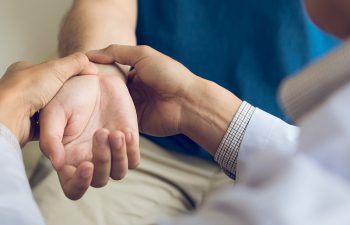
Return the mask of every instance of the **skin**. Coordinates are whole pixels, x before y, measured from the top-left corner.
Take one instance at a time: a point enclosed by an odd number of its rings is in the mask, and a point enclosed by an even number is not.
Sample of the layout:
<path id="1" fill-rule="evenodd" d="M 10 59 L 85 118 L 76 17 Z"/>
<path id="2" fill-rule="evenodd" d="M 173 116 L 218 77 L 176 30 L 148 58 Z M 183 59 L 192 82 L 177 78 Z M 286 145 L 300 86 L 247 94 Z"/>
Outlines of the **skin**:
<path id="1" fill-rule="evenodd" d="M 9 128 L 17 138 L 22 147 L 33 138 L 33 132 L 31 132 L 31 125 L 30 118 L 39 110 L 43 109 L 52 99 L 62 87 L 65 82 L 74 75 L 81 74 L 97 74 L 97 67 L 91 64 L 85 54 L 79 53 L 64 58 L 37 65 L 32 65 L 27 62 L 19 62 L 9 67 L 6 73 L 0 81 L 0 122 Z M 94 167 L 92 163 L 88 161 L 82 161 L 73 169 L 69 169 L 70 174 L 73 179 L 69 180 L 64 180 L 65 186 L 70 189 L 73 197 L 77 198 L 85 192 L 91 183 Z"/>
<path id="2" fill-rule="evenodd" d="M 41 150 L 50 159 L 60 178 L 62 189 L 67 197 L 74 200 L 83 195 L 77 194 L 74 189 L 71 190 L 69 185 L 65 185 L 65 181 L 74 179 L 71 172 L 80 163 L 86 160 L 90 160 L 95 164 L 91 187 L 101 187 L 106 185 L 109 176 L 113 179 L 119 180 L 125 176 L 128 169 L 135 169 L 140 161 L 138 128 L 136 111 L 125 82 L 125 73 L 130 68 L 117 65 L 99 66 L 99 74 L 73 79 L 67 83 L 47 107 L 40 115 L 41 126 Z M 137 13 L 137 0 L 103 0 L 99 1 L 89 0 L 75 0 L 64 21 L 59 40 L 59 51 L 62 56 L 78 51 L 84 52 L 104 47 L 114 42 L 132 45 L 136 45 L 136 37 L 135 33 Z M 118 151 L 112 146 L 119 146 Z M 92 144 L 94 139 L 98 144 Z"/>
<path id="3" fill-rule="evenodd" d="M 86 84 L 86 88 L 82 89 L 79 82 L 74 80 L 57 95 L 57 102 L 61 104 L 53 104 L 50 111 L 42 113 L 42 124 L 47 124 L 43 133 L 52 135 L 47 138 L 42 137 L 42 150 L 45 155 L 49 156 L 61 179 L 66 180 L 73 179 L 68 174 L 61 171 L 63 165 L 75 167 L 82 160 L 92 159 L 95 164 L 94 178 L 91 186 L 98 187 L 104 186 L 107 181 L 106 175 L 112 166 L 111 178 L 124 178 L 126 169 L 132 168 L 139 163 L 138 157 L 130 157 L 129 151 L 133 156 L 138 150 L 138 135 L 131 142 L 125 141 L 125 131 L 130 129 L 136 132 L 136 113 L 129 96 L 126 92 L 126 87 L 124 81 L 124 75 L 128 70 L 128 66 L 122 67 L 116 59 L 117 64 L 110 64 L 105 67 L 108 72 L 102 74 L 119 77 L 121 79 L 111 82 L 119 88 L 120 92 L 109 91 L 114 96 L 109 100 L 109 94 L 103 93 L 106 88 L 96 89 L 102 82 L 110 91 L 113 86 L 98 79 L 90 77 Z M 137 18 L 137 1 L 111 0 L 94 1 L 90 0 L 75 0 L 73 5 L 65 20 L 60 36 L 59 48 L 61 55 L 66 55 L 72 52 L 79 51 L 86 52 L 93 49 L 98 49 L 113 43 L 132 45 L 136 44 L 135 30 Z M 185 103 L 174 111 L 169 111 L 177 105 L 174 101 L 167 101 L 167 96 L 161 101 L 151 100 L 158 97 L 159 93 L 151 89 L 140 80 L 140 76 L 136 76 L 135 81 L 129 86 L 138 111 L 138 119 L 141 130 L 147 133 L 162 136 L 167 134 L 184 133 L 201 143 L 213 152 L 219 138 L 214 134 L 214 140 L 206 140 L 196 132 L 197 127 L 189 124 L 198 117 L 207 118 L 208 125 L 201 124 L 201 130 L 208 128 L 218 132 L 227 122 L 212 106 L 206 106 L 199 97 L 206 99 L 211 97 L 213 102 L 220 99 L 212 90 L 220 89 L 215 84 L 197 79 L 206 91 L 197 92 L 197 98 L 192 101 L 192 105 L 207 110 L 187 110 L 189 123 L 181 123 L 179 117 L 184 114 Z M 322 28 L 342 38 L 348 35 L 347 27 L 348 15 L 347 9 L 349 4 L 347 0 L 305 0 L 306 7 L 312 19 Z M 113 162 L 119 161 L 110 159 L 115 154 L 116 150 L 108 152 L 108 148 L 113 140 L 109 135 L 114 132 L 114 136 L 119 137 L 125 145 L 125 150 L 128 163 L 121 163 L 122 166 L 116 169 Z M 162 115 L 172 115 L 169 122 L 173 125 L 148 129 L 151 122 L 156 122 L 158 118 L 165 119 Z M 48 119 L 53 112 L 59 111 L 59 105 L 63 106 L 64 110 L 59 118 L 66 125 L 63 129 L 61 124 L 55 124 L 54 120 Z M 92 103 L 80 100 L 78 95 L 95 97 L 104 103 L 98 110 Z M 101 147 L 93 145 L 89 148 L 93 134 L 96 141 L 101 128 Z M 220 126 L 212 124 L 211 117 L 218 117 L 222 121 Z M 69 197 L 73 191 L 66 187 L 63 187 L 65 194 Z M 120 119 L 129 118 L 127 123 L 120 125 Z M 105 106 L 114 104 L 119 110 L 113 109 Z M 171 114 L 160 114 L 164 111 L 173 113 Z M 117 114 L 108 114 L 107 109 Z M 235 110 L 227 110 L 228 115 Z M 75 96 L 68 100 L 66 96 Z M 79 120 L 77 115 L 82 116 L 83 119 Z M 159 104 L 159 102 L 167 102 L 167 104 Z M 104 119 L 101 115 L 108 115 Z M 106 121 L 110 122 L 106 128 Z M 230 105 L 229 100 L 225 104 Z M 144 118 L 150 118 L 149 122 Z M 82 154 L 76 154 L 80 150 Z M 133 63 L 122 63 L 128 65 Z M 62 144 L 58 145 L 60 139 Z"/>
<path id="4" fill-rule="evenodd" d="M 311 18 L 319 27 L 332 34 L 342 39 L 347 38 L 350 34 L 350 2 L 347 0 L 304 0 L 305 6 Z"/>
<path id="5" fill-rule="evenodd" d="M 95 66 L 89 63 L 85 55 L 75 54 L 65 58 L 36 65 L 24 61 L 11 65 L 0 81 L 0 122 L 12 131 L 22 146 L 32 139 L 30 118 L 39 110 L 43 109 L 41 120 L 43 134 L 41 138 L 43 151 L 52 159 L 54 165 L 59 166 L 58 172 L 62 186 L 67 196 L 72 199 L 79 199 L 90 185 L 103 186 L 113 171 L 123 171 L 122 176 L 112 175 L 116 180 L 124 176 L 125 169 L 130 162 L 129 149 L 133 149 L 134 136 L 125 135 L 134 132 L 132 124 L 125 115 L 132 112 L 131 99 L 124 100 L 127 95 L 122 74 L 119 70 L 113 74 L 108 72 L 99 74 Z M 130 74 L 129 91 L 136 105 L 138 122 L 142 132 L 153 135 L 162 136 L 183 133 L 214 153 L 230 121 L 235 114 L 241 102 L 236 96 L 218 85 L 198 77 L 177 62 L 148 47 L 138 47 L 114 45 L 106 49 L 88 53 L 90 60 L 103 64 L 110 64 L 107 70 L 115 69 L 114 62 L 136 67 Z M 341 38 L 347 37 L 350 33 L 350 3 L 346 0 L 306 0 L 305 4 L 312 19 L 322 28 Z M 97 41 L 110 30 L 108 29 L 91 39 L 98 44 L 89 44 L 75 48 L 89 49 L 112 40 Z M 130 26 L 121 24 L 127 33 L 125 41 L 135 36 Z M 107 129 L 103 128 L 109 120 L 128 121 L 123 125 L 108 124 Z M 62 54 L 66 54 L 74 48 L 68 45 L 60 48 Z M 109 108 L 110 101 L 120 104 L 120 109 Z M 65 84 L 68 79 L 77 74 L 86 74 L 86 77 L 75 77 Z M 53 149 L 52 144 L 57 144 L 61 150 Z M 66 22 L 66 33 L 72 32 Z M 119 87 L 120 95 L 116 93 L 115 87 Z M 109 111 L 113 112 L 112 117 L 106 116 Z M 49 143 L 45 144 L 45 138 L 49 138 Z M 88 4 L 93 4 L 93 1 L 84 1 Z M 86 101 L 87 96 L 94 101 Z M 125 34 L 121 32 L 116 39 Z M 61 123 L 51 124 L 55 120 Z M 99 2 L 112 3 L 108 0 Z M 93 177 L 101 177 L 94 181 Z M 119 18 L 120 22 L 126 18 Z M 91 32 L 96 35 L 100 32 Z M 57 113 L 59 117 L 53 117 Z M 50 133 L 51 128 L 54 132 Z"/>
<path id="6" fill-rule="evenodd" d="M 214 155 L 220 142 L 226 131 L 230 122 L 240 106 L 242 101 L 230 92 L 214 83 L 193 74 L 183 65 L 147 46 L 132 46 L 112 45 L 109 47 L 99 51 L 94 51 L 87 53 L 90 60 L 97 63 L 102 63 L 106 64 L 115 62 L 131 66 L 135 68 L 129 75 L 129 91 L 135 103 L 138 117 L 138 121 L 141 132 L 156 136 L 167 136 L 182 133 L 198 143 Z"/>
<path id="7" fill-rule="evenodd" d="M 41 141 L 40 145 L 52 160 L 58 172 L 59 177 L 66 177 L 63 168 L 68 165 L 74 167 L 78 165 L 83 161 L 92 161 L 95 165 L 95 175 L 92 184 L 95 187 L 100 187 L 105 185 L 108 180 L 105 175 L 110 176 L 114 179 L 119 180 L 125 176 L 128 168 L 133 168 L 137 167 L 140 157 L 138 149 L 138 127 L 136 117 L 134 106 L 130 97 L 128 100 L 125 96 L 130 96 L 124 84 L 115 76 L 102 74 L 100 70 L 99 75 L 87 75 L 74 78 L 65 84 L 60 91 L 41 113 Z M 102 173 L 104 179 L 95 179 L 100 177 L 99 161 L 103 164 L 104 161 L 102 152 L 108 147 L 110 142 L 126 142 L 128 149 L 120 158 L 118 152 L 111 151 L 113 166 L 108 174 Z M 97 130 L 101 130 L 102 134 L 95 134 L 101 145 L 92 146 L 92 138 Z M 44 121 L 51 121 L 49 124 Z M 132 109 L 130 113 L 128 109 Z"/>

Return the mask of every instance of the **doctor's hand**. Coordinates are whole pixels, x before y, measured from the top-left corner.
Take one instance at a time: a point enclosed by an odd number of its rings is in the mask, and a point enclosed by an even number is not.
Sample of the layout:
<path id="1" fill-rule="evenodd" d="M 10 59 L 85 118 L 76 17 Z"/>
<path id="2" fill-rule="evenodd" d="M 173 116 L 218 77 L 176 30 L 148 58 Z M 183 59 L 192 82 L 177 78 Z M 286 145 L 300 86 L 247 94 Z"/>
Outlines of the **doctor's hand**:
<path id="1" fill-rule="evenodd" d="M 196 87 L 202 83 L 200 78 L 191 73 L 185 66 L 165 55 L 147 46 L 131 46 L 113 45 L 105 49 L 98 51 L 92 51 L 87 54 L 90 60 L 97 63 L 108 64 L 118 63 L 132 66 L 133 70 L 129 73 L 128 84 L 129 90 L 135 104 L 139 123 L 140 131 L 147 134 L 157 136 L 167 136 L 181 133 L 185 115 L 184 113 L 186 106 L 197 103 L 191 101 L 194 94 L 202 95 L 200 91 L 196 93 Z"/>
<path id="2" fill-rule="evenodd" d="M 40 122 L 41 126 L 40 143 L 43 153 L 50 159 L 58 174 L 62 188 L 66 196 L 73 200 L 81 198 L 87 189 L 85 185 L 77 189 L 78 178 L 76 174 L 77 168 L 84 162 L 93 162 L 94 168 L 91 185 L 95 187 L 101 187 L 107 184 L 109 177 L 120 181 L 126 174 L 128 169 L 136 168 L 140 159 L 138 126 L 135 108 L 124 80 L 114 74 L 119 72 L 115 66 L 107 65 L 101 65 L 97 76 L 93 74 L 76 77 L 67 82 L 51 102 L 40 114 Z"/>
<path id="3" fill-rule="evenodd" d="M 163 54 L 147 46 L 131 46 L 113 45 L 105 49 L 98 51 L 93 51 L 86 54 L 90 60 L 97 63 L 113 64 L 118 63 L 132 66 L 134 69 L 129 73 L 128 82 L 129 91 L 134 101 L 136 107 L 139 125 L 141 132 L 155 136 L 166 136 L 180 133 L 185 135 L 206 149 L 213 155 L 214 155 L 221 140 L 234 116 L 238 110 L 242 102 L 239 98 L 229 91 L 215 83 L 195 75 L 184 66 L 178 62 Z"/>
<path id="4" fill-rule="evenodd" d="M 97 69 L 88 59 L 83 53 L 77 53 L 61 59 L 51 61 L 37 65 L 33 65 L 28 62 L 19 62 L 12 65 L 8 68 L 6 74 L 0 79 L 0 122 L 9 128 L 16 136 L 19 142 L 22 146 L 32 139 L 33 133 L 31 130 L 31 117 L 39 110 L 46 106 L 56 94 L 67 80 L 71 77 L 78 74 L 93 74 L 97 73 Z"/>

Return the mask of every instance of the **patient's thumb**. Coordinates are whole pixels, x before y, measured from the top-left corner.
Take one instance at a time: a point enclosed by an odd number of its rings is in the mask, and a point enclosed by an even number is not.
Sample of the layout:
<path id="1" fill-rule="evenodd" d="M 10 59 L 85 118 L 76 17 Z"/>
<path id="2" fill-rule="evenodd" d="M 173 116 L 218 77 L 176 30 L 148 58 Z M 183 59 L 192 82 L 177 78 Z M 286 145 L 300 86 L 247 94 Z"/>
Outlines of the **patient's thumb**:
<path id="1" fill-rule="evenodd" d="M 56 170 L 57 170 L 61 169 L 64 164 L 65 154 L 63 144 L 62 144 L 60 139 L 56 138 L 48 137 L 50 138 L 45 138 L 44 140 L 40 140 L 40 146 L 41 150 L 46 157 L 51 161 L 51 163 L 55 169 Z"/>

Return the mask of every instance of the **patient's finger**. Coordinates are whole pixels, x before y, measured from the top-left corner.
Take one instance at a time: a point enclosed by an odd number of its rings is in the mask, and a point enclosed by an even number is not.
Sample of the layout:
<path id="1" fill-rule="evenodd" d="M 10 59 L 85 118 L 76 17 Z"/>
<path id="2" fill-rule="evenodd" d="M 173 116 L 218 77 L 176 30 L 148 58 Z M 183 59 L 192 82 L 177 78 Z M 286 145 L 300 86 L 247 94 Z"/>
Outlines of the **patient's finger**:
<path id="1" fill-rule="evenodd" d="M 127 129 L 123 130 L 125 137 L 126 146 L 127 150 L 128 162 L 128 168 L 131 169 L 136 169 L 140 162 L 140 158 L 139 141 L 139 134 L 138 132 L 133 130 L 134 129 Z"/>
<path id="2" fill-rule="evenodd" d="M 105 186 L 108 182 L 110 174 L 111 166 L 111 151 L 108 138 L 109 136 L 109 131 L 105 129 L 101 129 L 97 131 L 96 132 L 93 139 L 93 157 L 92 162 L 94 165 L 93 177 L 91 185 L 92 186 L 97 188 Z"/>
<path id="3" fill-rule="evenodd" d="M 98 63 L 106 64 L 110 64 L 116 62 L 124 65 L 135 66 L 137 69 L 137 62 L 138 62 L 143 58 L 147 56 L 149 56 L 155 53 L 157 53 L 157 51 L 147 46 L 136 46 L 116 45 L 112 45 L 102 50 L 88 52 L 87 55 L 91 61 Z"/>
<path id="4" fill-rule="evenodd" d="M 111 148 L 112 156 L 112 161 L 110 177 L 115 180 L 120 180 L 124 178 L 127 173 L 128 167 L 128 161 L 127 156 L 125 139 L 124 134 L 120 131 L 113 131 L 109 136 L 109 140 Z"/>
<path id="5" fill-rule="evenodd" d="M 56 170 L 60 169 L 63 165 L 65 160 L 65 152 L 64 147 L 62 143 L 62 139 L 67 122 L 67 120 L 64 109 L 55 104 L 52 104 L 45 108 L 40 112 L 40 146 L 41 150 L 45 156 L 49 158 L 53 166 Z"/>
<path id="6" fill-rule="evenodd" d="M 86 162 L 82 162 L 76 169 L 74 166 L 69 165 L 65 165 L 57 172 L 58 174 L 62 189 L 67 197 L 68 198 L 72 200 L 77 200 L 81 198 L 87 190 L 90 185 L 92 179 L 93 171 L 93 165 L 91 162 L 85 161 Z"/>

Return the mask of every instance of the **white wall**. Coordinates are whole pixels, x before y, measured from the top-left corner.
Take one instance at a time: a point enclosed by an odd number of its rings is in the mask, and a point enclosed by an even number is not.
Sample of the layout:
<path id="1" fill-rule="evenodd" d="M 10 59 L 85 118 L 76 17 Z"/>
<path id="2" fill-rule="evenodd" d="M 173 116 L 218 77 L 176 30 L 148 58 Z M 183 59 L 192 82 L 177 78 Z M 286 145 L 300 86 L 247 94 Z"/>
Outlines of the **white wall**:
<path id="1" fill-rule="evenodd" d="M 41 62 L 43 60 L 54 53 L 57 47 L 57 37 L 61 21 L 71 4 L 72 0 L 0 0 L 0 76 L 2 76 L 8 66 L 14 62 L 22 60 L 26 60 L 35 63 Z"/>

